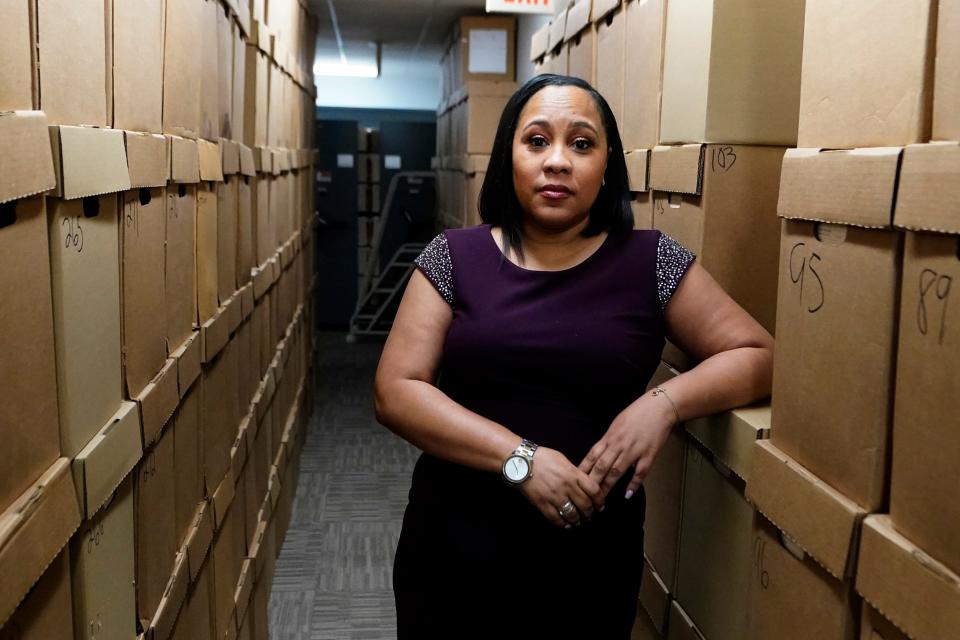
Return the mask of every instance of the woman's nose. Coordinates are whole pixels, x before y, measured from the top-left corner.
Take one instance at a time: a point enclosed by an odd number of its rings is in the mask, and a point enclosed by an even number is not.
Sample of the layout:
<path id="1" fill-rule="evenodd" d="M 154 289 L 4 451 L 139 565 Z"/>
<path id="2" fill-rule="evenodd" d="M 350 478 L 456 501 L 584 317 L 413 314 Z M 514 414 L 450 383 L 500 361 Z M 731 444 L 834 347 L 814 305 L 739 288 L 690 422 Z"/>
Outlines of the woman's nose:
<path id="1" fill-rule="evenodd" d="M 545 159 L 544 166 L 544 170 L 550 172 L 566 172 L 570 170 L 571 164 L 567 155 L 566 148 L 562 145 L 553 145 Z"/>

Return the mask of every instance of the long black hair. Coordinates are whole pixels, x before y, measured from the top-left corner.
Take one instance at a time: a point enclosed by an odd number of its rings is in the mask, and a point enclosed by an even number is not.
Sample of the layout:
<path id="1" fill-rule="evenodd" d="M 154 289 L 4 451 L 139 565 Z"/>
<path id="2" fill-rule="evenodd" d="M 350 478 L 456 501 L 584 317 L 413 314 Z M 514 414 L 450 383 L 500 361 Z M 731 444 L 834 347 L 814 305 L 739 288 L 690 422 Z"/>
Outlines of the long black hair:
<path id="1" fill-rule="evenodd" d="M 504 249 L 508 248 L 522 258 L 521 225 L 524 214 L 514 188 L 512 148 L 519 117 L 525 105 L 539 91 L 550 86 L 573 86 L 584 90 L 592 97 L 600 113 L 607 140 L 609 156 L 602 186 L 591 208 L 588 223 L 582 235 L 589 238 L 605 231 L 611 236 L 624 237 L 632 230 L 634 224 L 630 201 L 629 181 L 622 144 L 614 114 L 605 99 L 588 83 L 580 78 L 551 74 L 541 74 L 524 83 L 509 99 L 500 118 L 487 171 L 480 192 L 478 204 L 481 221 L 502 228 Z"/>

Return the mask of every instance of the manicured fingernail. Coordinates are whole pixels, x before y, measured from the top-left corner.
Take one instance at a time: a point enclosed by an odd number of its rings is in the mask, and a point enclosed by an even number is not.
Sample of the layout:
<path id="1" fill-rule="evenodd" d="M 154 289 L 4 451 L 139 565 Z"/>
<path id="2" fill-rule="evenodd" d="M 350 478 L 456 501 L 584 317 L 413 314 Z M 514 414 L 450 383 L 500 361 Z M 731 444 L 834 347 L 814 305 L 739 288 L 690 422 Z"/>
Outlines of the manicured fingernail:
<path id="1" fill-rule="evenodd" d="M 599 512 L 603 512 L 605 508 L 605 505 L 603 505 L 599 507 Z"/>
<path id="2" fill-rule="evenodd" d="M 634 495 L 634 491 L 632 490 L 627 490 L 626 495 L 625 493 L 625 497 L 628 501 Z"/>

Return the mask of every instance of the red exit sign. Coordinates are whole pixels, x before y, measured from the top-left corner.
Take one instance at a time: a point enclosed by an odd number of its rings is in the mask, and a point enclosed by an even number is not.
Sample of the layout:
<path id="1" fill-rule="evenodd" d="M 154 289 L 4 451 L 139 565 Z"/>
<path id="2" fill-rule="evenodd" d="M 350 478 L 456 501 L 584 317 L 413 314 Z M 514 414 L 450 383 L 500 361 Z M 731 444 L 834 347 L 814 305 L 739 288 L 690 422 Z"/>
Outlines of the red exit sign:
<path id="1" fill-rule="evenodd" d="M 542 14 L 554 14 L 559 0 L 486 0 L 486 12 Z"/>

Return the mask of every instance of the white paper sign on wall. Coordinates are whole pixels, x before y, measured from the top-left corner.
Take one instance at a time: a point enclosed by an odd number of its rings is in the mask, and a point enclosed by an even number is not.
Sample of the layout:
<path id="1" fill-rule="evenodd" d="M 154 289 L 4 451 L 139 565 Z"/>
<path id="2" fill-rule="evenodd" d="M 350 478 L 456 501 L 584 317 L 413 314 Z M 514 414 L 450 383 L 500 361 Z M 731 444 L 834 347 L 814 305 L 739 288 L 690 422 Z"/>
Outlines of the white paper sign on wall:
<path id="1" fill-rule="evenodd" d="M 557 6 L 561 0 L 486 0 L 486 12 L 540 14 L 547 14 L 551 15 L 555 14 Z"/>

